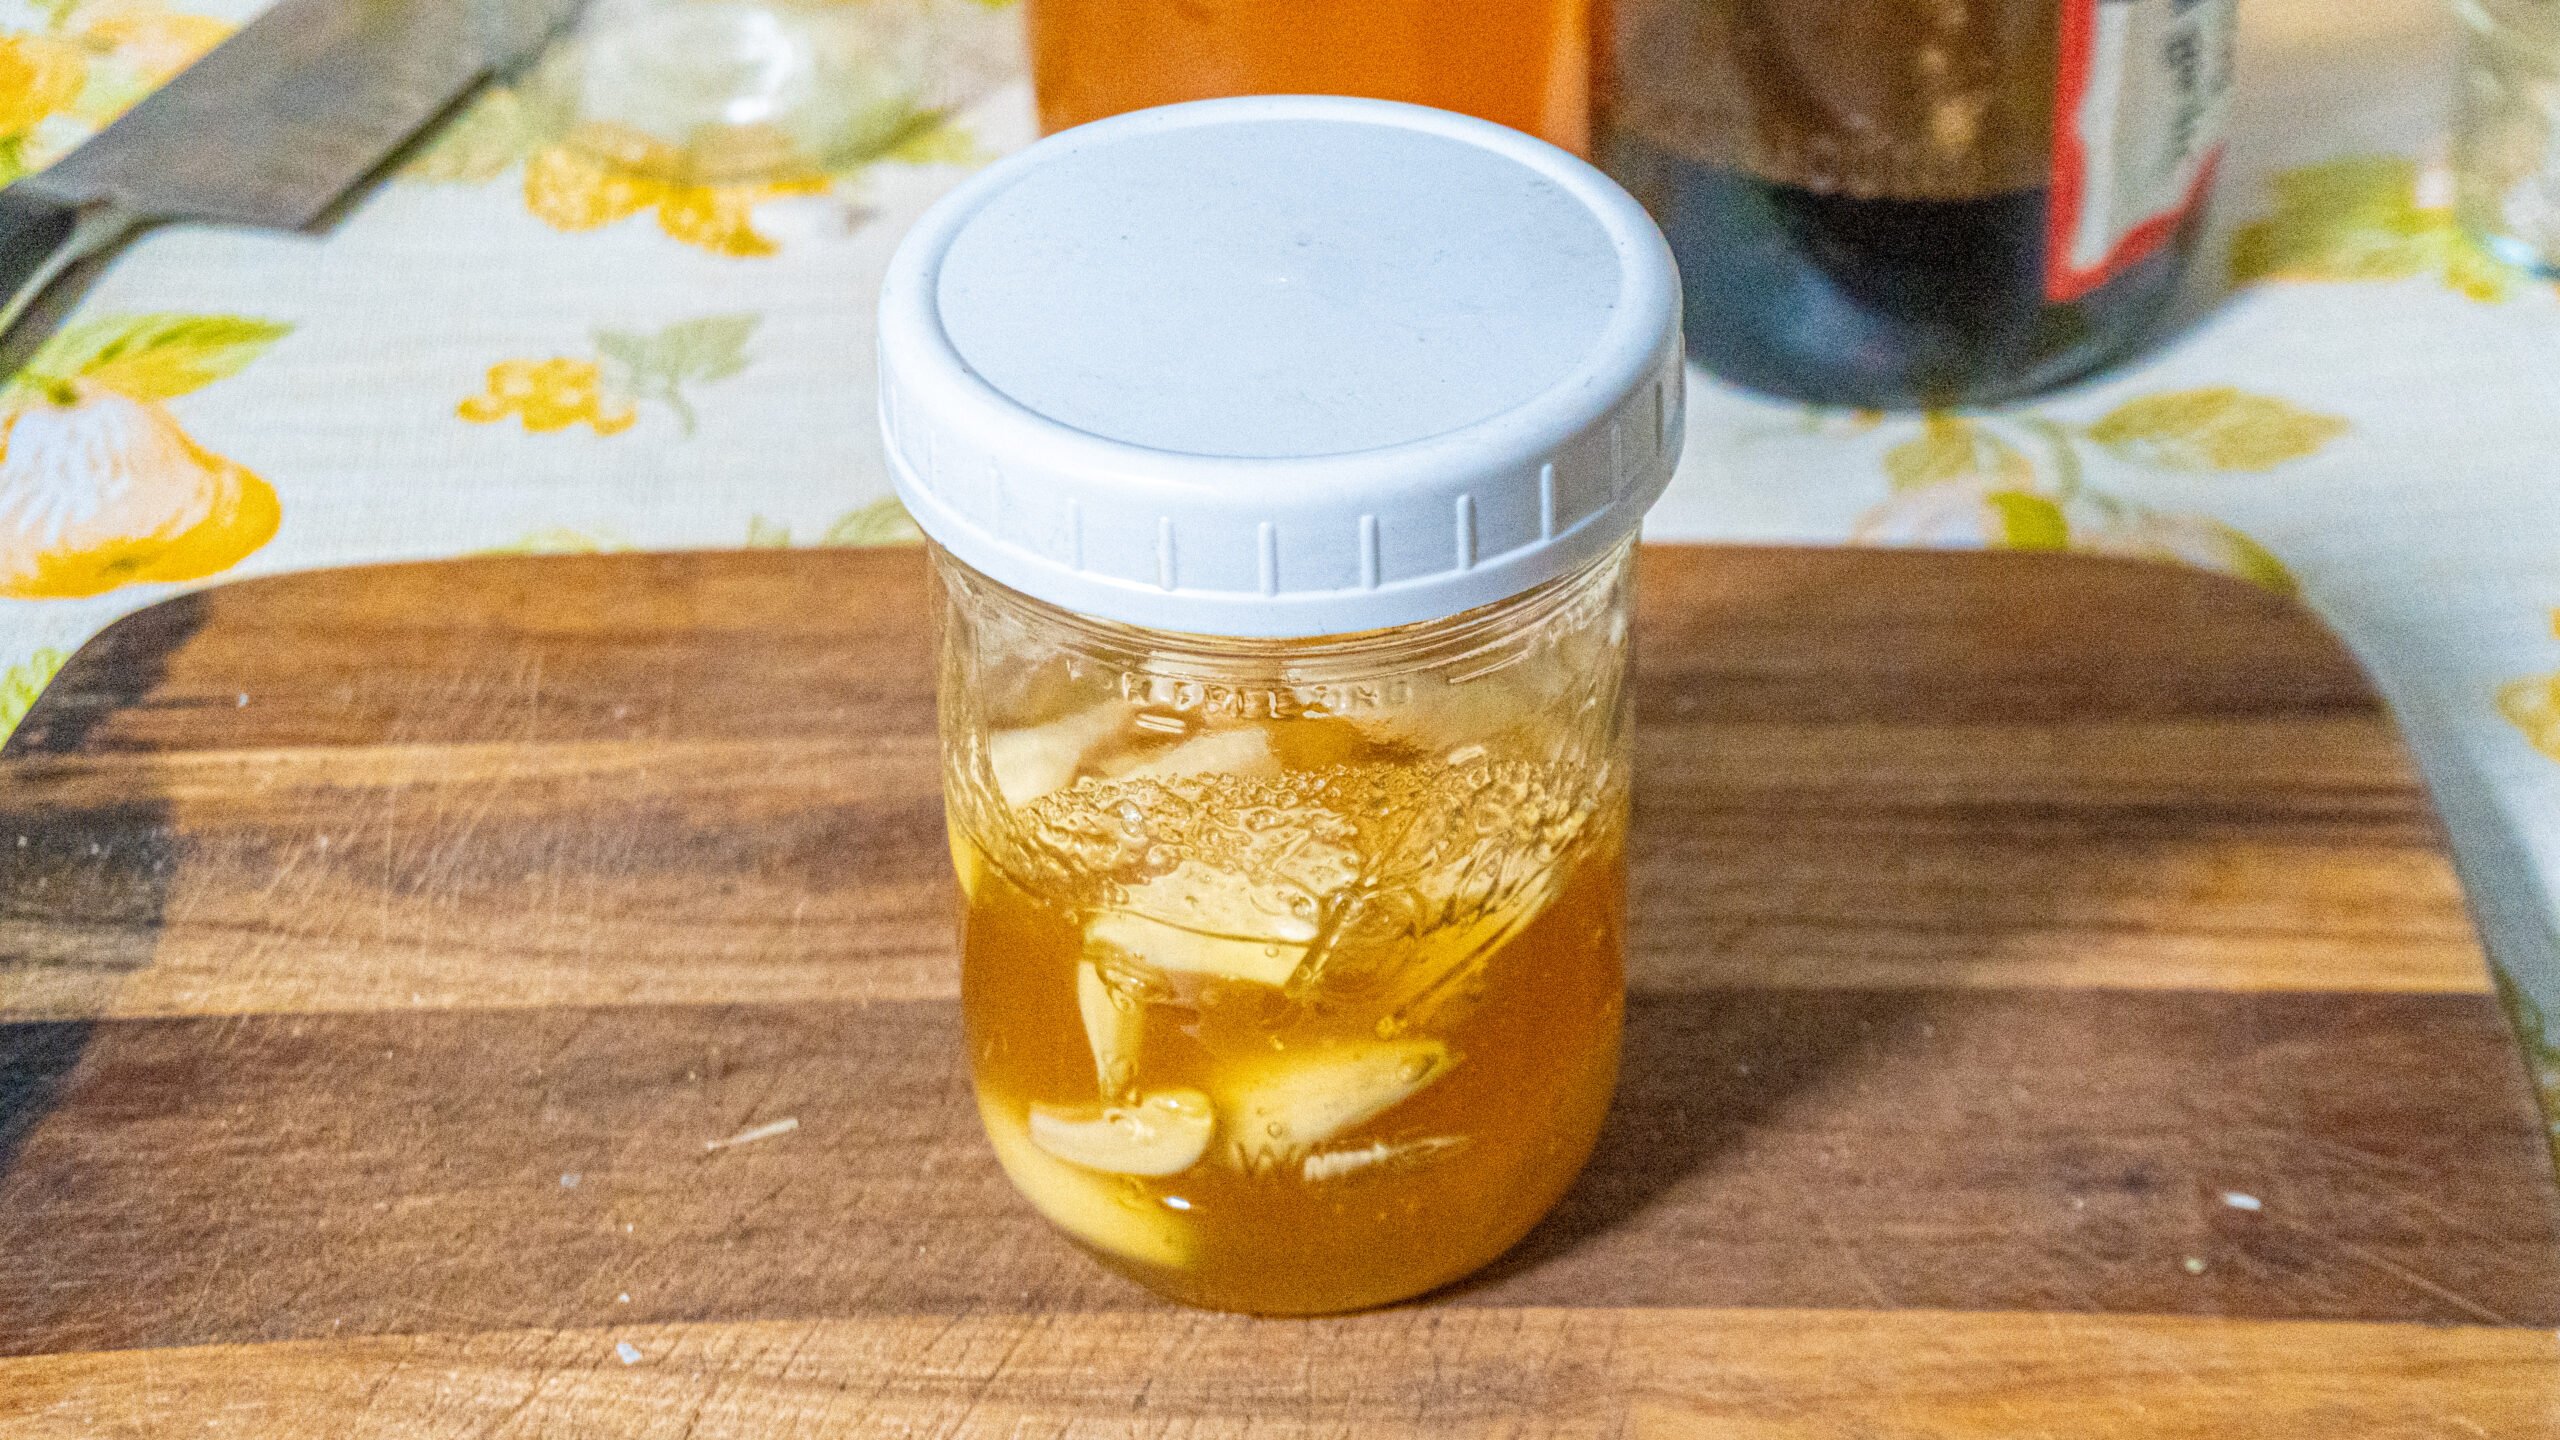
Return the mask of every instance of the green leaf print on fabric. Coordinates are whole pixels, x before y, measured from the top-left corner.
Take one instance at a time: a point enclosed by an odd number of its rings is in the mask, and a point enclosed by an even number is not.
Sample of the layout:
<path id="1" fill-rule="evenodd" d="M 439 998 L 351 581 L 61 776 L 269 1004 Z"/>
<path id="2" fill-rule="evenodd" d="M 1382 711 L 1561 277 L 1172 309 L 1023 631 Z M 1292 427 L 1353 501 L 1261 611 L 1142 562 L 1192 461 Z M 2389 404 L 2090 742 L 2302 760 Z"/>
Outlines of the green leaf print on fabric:
<path id="1" fill-rule="evenodd" d="M 578 530 L 570 527 L 547 527 L 529 533 L 515 541 L 474 552 L 481 556 L 527 556 L 626 553 L 634 551 L 636 547 L 620 537 Z"/>
<path id="2" fill-rule="evenodd" d="M 2282 561 L 2251 537 L 2209 516 L 2163 512 L 2089 483 L 2091 462 L 2108 460 L 2169 472 L 2261 473 L 2317 453 L 2350 430 L 2347 421 L 2227 386 L 2137 396 L 2085 426 L 2029 411 L 1972 416 L 1939 412 L 1920 417 L 1920 433 L 1890 446 L 1881 457 L 1892 494 L 1857 521 L 1851 540 L 1871 544 L 2084 552 L 2181 563 L 2230 574 L 2280 593 L 2294 593 L 2297 582 Z"/>
<path id="3" fill-rule="evenodd" d="M 2059 550 L 2068 548 L 2070 535 L 2069 526 L 2059 506 L 2044 496 L 2015 491 L 2003 491 L 1985 496 L 1985 504 L 1997 518 L 2001 548 L 2028 550 Z"/>
<path id="4" fill-rule="evenodd" d="M 68 658 L 64 652 L 48 647 L 36 650 L 24 660 L 0 672 L 0 742 L 6 741 Z"/>
<path id="5" fill-rule="evenodd" d="M 48 339 L 9 382 L 12 388 L 59 398 L 72 392 L 75 381 L 110 390 L 135 400 L 156 401 L 183 395 L 238 372 L 291 330 L 290 325 L 235 316 L 155 313 L 99 316 L 76 324 Z"/>
<path id="6" fill-rule="evenodd" d="M 2263 472 L 2315 453 L 2352 428 L 2344 419 L 2306 411 L 2280 399 L 2245 393 L 2231 386 L 2141 396 L 2115 409 L 2086 429 L 2087 438 L 2128 460 L 2173 470 Z"/>
<path id="7" fill-rule="evenodd" d="M 903 139 L 882 152 L 880 159 L 887 162 L 915 166 L 935 165 L 974 168 L 990 162 L 994 157 L 974 135 L 948 115 L 934 114 L 922 118 Z"/>
<path id="8" fill-rule="evenodd" d="M 503 85 L 487 87 L 417 151 L 398 173 L 400 179 L 426 184 L 480 185 L 495 180 L 555 136 L 515 90 Z"/>
<path id="9" fill-rule="evenodd" d="M 821 548 L 854 548 L 901 545 L 919 542 L 924 536 L 896 497 L 887 497 L 839 516 L 812 544 Z M 743 542 L 745 548 L 790 548 L 793 544 L 791 527 L 758 514 L 750 517 Z"/>
<path id="10" fill-rule="evenodd" d="M 919 543 L 923 538 L 922 532 L 900 501 L 893 497 L 884 498 L 850 512 L 833 523 L 819 541 L 820 545 L 842 547 L 871 547 Z"/>
<path id="11" fill-rule="evenodd" d="M 2428 276 L 2472 299 L 2490 303 L 2507 298 L 2521 274 L 2473 244 L 2457 225 L 2450 206 L 2421 206 L 2418 195 L 2420 170 L 2414 161 L 2392 156 L 2347 157 L 2283 172 L 2270 182 L 2275 204 L 2272 215 L 2239 228 L 2231 243 L 2229 268 L 2235 283 L 2265 280 L 2374 281 Z"/>
<path id="12" fill-rule="evenodd" d="M 846 513 L 830 524 L 813 544 L 818 547 L 865 547 L 910 544 L 922 540 L 922 535 L 895 497 L 887 497 Z M 639 548 L 613 532 L 560 526 L 535 530 L 514 541 L 473 552 L 481 556 L 529 556 L 631 553 Z M 749 516 L 740 547 L 750 549 L 780 549 L 793 547 L 792 531 L 788 525 L 759 514 Z"/>
<path id="13" fill-rule="evenodd" d="M 686 388 L 728 379 L 745 369 L 750 359 L 747 348 L 761 318 L 749 312 L 679 321 L 655 332 L 595 331 L 595 358 L 566 357 L 502 359 L 487 370 L 482 391 L 466 398 L 455 407 L 459 419 L 485 425 L 517 416 L 529 432 L 552 432 L 583 423 L 598 436 L 618 435 L 636 423 L 641 403 L 662 404 L 675 416 L 684 437 L 694 434 L 699 418 Z"/>
<path id="14" fill-rule="evenodd" d="M 2034 467 L 2018 449 L 1993 432 L 1962 417 L 1941 413 L 1924 416 L 1922 435 L 1893 446 L 1884 456 L 1884 466 L 1896 491 L 1952 482 L 1978 480 L 2006 483 L 2031 482 Z"/>
<path id="15" fill-rule="evenodd" d="M 751 312 L 680 321 L 650 335 L 599 329 L 595 336 L 602 389 L 609 400 L 659 402 L 673 409 L 686 436 L 694 433 L 698 418 L 684 394 L 684 386 L 726 379 L 742 371 L 748 363 L 746 347 L 761 319 Z"/>

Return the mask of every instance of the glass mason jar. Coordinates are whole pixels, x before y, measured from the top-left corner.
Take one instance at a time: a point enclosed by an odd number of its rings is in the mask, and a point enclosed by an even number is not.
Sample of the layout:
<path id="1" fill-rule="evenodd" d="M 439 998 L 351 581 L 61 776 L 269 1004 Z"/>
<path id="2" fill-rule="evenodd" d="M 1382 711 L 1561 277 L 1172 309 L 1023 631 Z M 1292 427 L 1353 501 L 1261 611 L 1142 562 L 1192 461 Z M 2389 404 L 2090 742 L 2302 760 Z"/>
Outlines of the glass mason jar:
<path id="1" fill-rule="evenodd" d="M 1008 19 L 977 0 L 584 0 L 473 0 L 484 46 L 500 57 L 526 52 L 565 13 L 575 23 L 510 78 L 533 126 L 589 162 L 612 171 L 678 184 L 796 183 L 873 160 L 1000 81 L 1012 56 Z"/>
<path id="2" fill-rule="evenodd" d="M 883 426 L 901 495 L 931 539 L 942 593 L 940 691 L 949 836 L 962 895 L 962 1004 L 981 1116 L 1005 1173 L 1046 1217 L 1105 1263 L 1176 1299 L 1217 1308 L 1301 1314 L 1383 1304 L 1457 1279 L 1514 1244 L 1565 1191 L 1597 1137 L 1618 1064 L 1629 763 L 1625 687 L 1634 530 L 1676 459 L 1680 398 L 1677 275 L 1644 212 L 1587 164 L 1501 127 L 1406 105 L 1306 97 L 1173 106 L 1070 131 L 988 171 L 923 218 L 892 264 L 882 298 Z"/>
<path id="3" fill-rule="evenodd" d="M 1623 546 L 1573 575 L 1455 618 L 1357 635 L 1284 642 L 1178 635 L 1089 620 L 998 587 L 945 554 L 941 689 L 951 841 L 962 888 L 963 1007 L 982 1116 L 1008 1174 L 1045 1215 L 1116 1267 L 1181 1300 L 1258 1311 L 1326 1311 L 1387 1302 L 1465 1275 L 1509 1247 L 1558 1199 L 1590 1151 L 1614 1085 L 1620 1017 L 1628 744 L 1623 702 L 1631 549 Z"/>
<path id="4" fill-rule="evenodd" d="M 2459 0 L 2455 8 L 2468 31 L 2453 131 L 2458 215 L 2466 231 L 2486 249 L 2508 263 L 2547 275 L 2560 275 L 2560 0 Z"/>

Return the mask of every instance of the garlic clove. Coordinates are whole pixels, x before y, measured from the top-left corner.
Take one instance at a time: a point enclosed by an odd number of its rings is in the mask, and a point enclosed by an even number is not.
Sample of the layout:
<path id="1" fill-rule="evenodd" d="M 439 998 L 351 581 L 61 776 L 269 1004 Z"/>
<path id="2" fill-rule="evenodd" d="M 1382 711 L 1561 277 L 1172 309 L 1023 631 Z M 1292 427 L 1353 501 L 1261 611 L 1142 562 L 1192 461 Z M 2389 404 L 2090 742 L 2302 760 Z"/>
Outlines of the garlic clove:
<path id="1" fill-rule="evenodd" d="M 1247 1169 L 1292 1163 L 1314 1148 L 1383 1115 L 1446 1075 L 1458 1062 L 1442 1041 L 1421 1038 L 1341 1045 L 1276 1054 L 1245 1069 L 1222 1098 L 1231 1123 L 1230 1155 Z"/>
<path id="2" fill-rule="evenodd" d="M 1000 1164 L 1017 1190 L 1050 1222 L 1088 1246 L 1132 1262 L 1167 1269 L 1184 1269 L 1193 1258 L 1192 1235 L 1180 1216 L 1134 1193 L 1110 1177 L 1053 1158 L 1033 1144 L 1020 1120 L 996 1104 L 981 1099 L 982 1120 Z"/>
<path id="3" fill-rule="evenodd" d="M 1161 972 L 1247 982 L 1276 987 L 1286 984 L 1307 954 L 1307 943 L 1205 933 L 1130 912 L 1114 910 L 1097 917 L 1086 930 L 1090 942 L 1119 950 L 1137 962 Z"/>
<path id="4" fill-rule="evenodd" d="M 1040 725 L 993 732 L 987 740 L 988 761 L 999 792 L 1007 804 L 1019 809 L 1075 781 L 1089 756 L 1125 723 L 1128 706 L 1116 701 L 1103 704 Z"/>
<path id="5" fill-rule="evenodd" d="M 1179 1089 L 1150 1093 L 1131 1105 L 1062 1106 L 1034 1103 L 1029 1109 L 1028 1132 L 1033 1143 L 1049 1155 L 1090 1170 L 1119 1175 L 1159 1177 L 1177 1174 L 1196 1164 L 1208 1148 L 1215 1129 L 1215 1116 L 1207 1096 L 1195 1090 Z"/>
<path id="6" fill-rule="evenodd" d="M 1084 1029 L 1094 1059 L 1100 1092 L 1106 1099 L 1117 1099 L 1135 1085 L 1135 1061 L 1143 1032 L 1144 1010 L 1135 997 L 1116 991 L 1091 960 L 1080 963 L 1077 970 L 1077 1002 Z"/>

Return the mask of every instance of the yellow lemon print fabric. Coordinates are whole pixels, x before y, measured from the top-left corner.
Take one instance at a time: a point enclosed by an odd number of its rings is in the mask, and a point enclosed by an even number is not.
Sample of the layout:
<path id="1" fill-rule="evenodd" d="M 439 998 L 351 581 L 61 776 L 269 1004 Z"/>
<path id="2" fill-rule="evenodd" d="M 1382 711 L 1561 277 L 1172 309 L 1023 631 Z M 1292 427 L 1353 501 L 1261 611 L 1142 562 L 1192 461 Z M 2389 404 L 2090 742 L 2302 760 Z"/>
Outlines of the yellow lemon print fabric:
<path id="1" fill-rule="evenodd" d="M 775 200 L 827 194 L 868 167 L 869 161 L 754 182 L 704 183 L 686 180 L 683 158 L 661 140 L 608 122 L 569 123 L 517 90 L 494 86 L 414 157 L 403 173 L 412 182 L 471 185 L 491 183 L 521 162 L 521 193 L 528 212 L 555 231 L 589 233 L 650 213 L 666 237 L 732 259 L 762 258 L 777 254 L 778 244 L 754 224 L 757 207 Z M 900 137 L 874 159 L 899 164 L 975 164 L 987 158 L 965 132 L 936 112 L 917 110 L 881 123 Z"/>
<path id="2" fill-rule="evenodd" d="M 521 190 L 527 211 L 552 229 L 567 233 L 591 232 L 654 211 L 660 230 L 672 239 L 725 256 L 754 259 L 776 253 L 776 244 L 753 225 L 754 207 L 776 198 L 827 193 L 833 182 L 827 175 L 811 175 L 764 183 L 696 184 L 669 178 L 679 172 L 678 157 L 662 142 L 620 127 L 592 122 L 570 128 L 509 88 L 490 89 L 409 164 L 405 177 L 423 183 L 483 184 L 522 162 Z"/>
<path id="3" fill-rule="evenodd" d="M 555 358 L 546 360 L 506 360 L 489 368 L 485 390 L 462 401 L 456 411 L 462 419 L 476 423 L 493 423 L 515 414 L 528 431 L 555 431 L 583 422 L 600 435 L 612 435 L 630 427 L 637 419 L 637 409 L 625 401 L 606 402 L 602 394 L 600 364 L 591 360 Z"/>
<path id="4" fill-rule="evenodd" d="M 691 387 L 728 378 L 748 365 L 748 344 L 761 318 L 749 312 L 681 321 L 654 332 L 596 331 L 594 358 L 504 359 L 488 369 L 483 390 L 461 401 L 455 412 L 465 421 L 486 425 L 516 416 L 529 432 L 553 432 L 583 423 L 599 436 L 617 435 L 638 421 L 640 402 L 660 404 L 673 414 L 683 435 L 692 435 L 699 420 L 689 393 Z"/>
<path id="5" fill-rule="evenodd" d="M 156 0 L 105 0 L 73 8 L 82 41 L 92 50 L 118 59 L 147 87 L 163 83 L 227 38 L 233 27 L 216 17 L 174 11 Z"/>
<path id="6" fill-rule="evenodd" d="M 57 0 L 41 7 L 42 26 L 0 35 L 0 184 L 38 170 L 112 122 L 118 115 L 226 38 L 233 27 L 224 20 L 172 8 L 161 0 Z"/>
<path id="7" fill-rule="evenodd" d="M 660 228 L 668 237 L 724 256 L 748 258 L 772 255 L 778 247 L 753 225 L 754 207 L 772 199 L 827 193 L 832 183 L 824 176 L 745 184 L 684 184 L 656 177 L 675 164 L 665 147 L 638 135 L 620 133 L 596 134 L 602 127 L 590 125 L 566 141 L 541 148 L 525 164 L 524 193 L 528 211 L 555 229 L 572 232 L 596 229 L 653 209 Z"/>
<path id="8" fill-rule="evenodd" d="M 47 342 L 0 394 L 0 595 L 16 598 L 69 598 L 95 595 L 127 584 L 195 580 L 229 569 L 273 538 L 281 518 L 276 493 L 263 478 L 192 440 L 162 402 L 234 374 L 287 332 L 287 326 L 237 317 L 157 314 L 99 317 L 75 326 Z"/>
<path id="9" fill-rule="evenodd" d="M 2560 761 L 2560 674 L 2544 674 L 2507 682 L 2499 688 L 2495 698 L 2499 712 L 2534 747 L 2548 757 Z M 2560 636 L 2560 611 L 2555 611 L 2551 618 L 2553 633 Z"/>
<path id="10" fill-rule="evenodd" d="M 13 34 L 0 37 L 0 135 L 17 145 L 42 122 L 72 107 L 86 82 L 89 56 L 78 44 L 47 34 Z"/>

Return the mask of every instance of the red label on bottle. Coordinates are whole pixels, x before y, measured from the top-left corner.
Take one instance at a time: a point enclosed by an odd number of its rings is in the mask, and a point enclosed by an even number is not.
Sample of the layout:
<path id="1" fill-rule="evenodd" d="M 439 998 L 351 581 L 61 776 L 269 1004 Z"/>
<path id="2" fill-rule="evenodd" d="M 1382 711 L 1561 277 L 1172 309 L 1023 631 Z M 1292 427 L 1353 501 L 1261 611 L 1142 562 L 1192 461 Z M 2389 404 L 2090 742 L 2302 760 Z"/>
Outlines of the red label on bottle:
<path id="1" fill-rule="evenodd" d="M 2235 0 L 2062 0 L 2046 274 L 2046 295 L 2057 302 L 2077 299 L 2161 248 L 2201 203 L 2223 152 L 2221 140 L 2230 89 Z"/>

